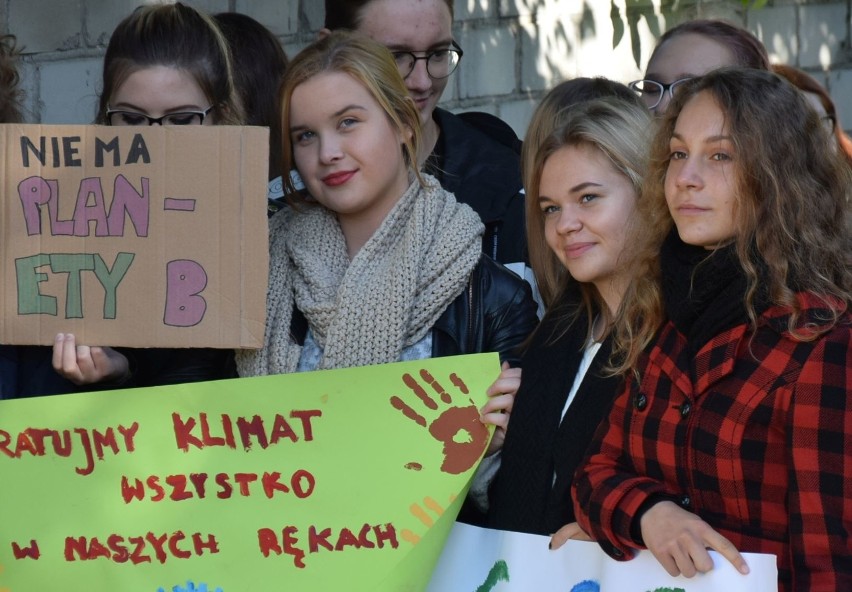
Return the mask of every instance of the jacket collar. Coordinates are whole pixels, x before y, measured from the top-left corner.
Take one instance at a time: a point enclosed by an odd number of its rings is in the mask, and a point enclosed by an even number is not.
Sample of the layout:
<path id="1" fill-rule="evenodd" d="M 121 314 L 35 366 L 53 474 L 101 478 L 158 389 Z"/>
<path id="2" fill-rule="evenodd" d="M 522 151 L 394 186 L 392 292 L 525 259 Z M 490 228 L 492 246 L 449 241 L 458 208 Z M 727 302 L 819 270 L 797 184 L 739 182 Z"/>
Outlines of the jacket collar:
<path id="1" fill-rule="evenodd" d="M 673 323 L 666 322 L 649 354 L 648 360 L 673 382 L 676 388 L 691 398 L 706 391 L 716 383 L 732 374 L 735 368 L 739 352 L 748 347 L 752 333 L 748 324 L 740 324 L 722 332 L 701 345 L 695 356 L 691 360 L 685 336 L 676 329 Z M 788 324 L 791 313 L 789 307 L 769 306 L 758 319 L 758 326 L 789 339 Z M 809 293 L 798 293 L 797 298 L 801 311 L 802 322 L 814 322 L 825 310 L 825 303 Z"/>

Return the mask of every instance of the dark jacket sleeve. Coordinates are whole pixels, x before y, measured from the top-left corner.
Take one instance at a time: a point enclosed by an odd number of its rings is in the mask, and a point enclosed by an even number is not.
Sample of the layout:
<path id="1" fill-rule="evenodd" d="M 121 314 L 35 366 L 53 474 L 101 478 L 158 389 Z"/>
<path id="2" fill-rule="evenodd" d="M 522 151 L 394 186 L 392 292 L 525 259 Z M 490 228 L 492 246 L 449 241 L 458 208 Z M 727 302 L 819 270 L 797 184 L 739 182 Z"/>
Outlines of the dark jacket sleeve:
<path id="1" fill-rule="evenodd" d="M 202 348 L 170 349 L 162 348 L 118 348 L 119 352 L 127 357 L 131 375 L 120 382 L 105 382 L 78 386 L 58 374 L 52 367 L 52 349 L 47 346 L 21 346 L 1 345 L 0 350 L 0 399 L 20 398 L 38 396 L 176 384 L 236 377 L 233 350 Z"/>
<path id="2" fill-rule="evenodd" d="M 52 348 L 48 346 L 18 346 L 4 345 L 2 349 L 2 376 L 0 380 L 0 398 L 20 398 L 45 395 L 65 394 L 85 390 L 59 375 L 52 367 Z"/>
<path id="3" fill-rule="evenodd" d="M 155 348 L 143 349 L 123 349 L 122 352 L 130 359 L 133 376 L 131 386 L 144 387 L 179 384 L 205 381 L 236 377 L 236 373 L 233 350 L 205 348 L 187 348 L 183 349 L 165 348 Z"/>

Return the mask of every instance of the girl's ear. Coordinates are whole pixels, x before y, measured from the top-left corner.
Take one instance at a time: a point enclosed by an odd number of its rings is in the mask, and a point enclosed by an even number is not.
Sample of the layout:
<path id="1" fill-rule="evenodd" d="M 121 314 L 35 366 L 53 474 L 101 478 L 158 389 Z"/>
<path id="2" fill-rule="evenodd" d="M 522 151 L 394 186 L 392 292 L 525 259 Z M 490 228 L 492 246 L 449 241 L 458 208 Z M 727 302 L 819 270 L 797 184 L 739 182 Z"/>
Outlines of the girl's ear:
<path id="1" fill-rule="evenodd" d="M 400 147 L 403 153 L 405 160 L 407 166 L 417 166 L 412 164 L 411 161 L 415 157 L 410 148 L 414 135 L 413 131 L 409 125 L 405 125 L 402 130 L 398 131 L 398 135 L 400 143 Z"/>
<path id="2" fill-rule="evenodd" d="M 405 125 L 403 131 L 403 136 L 405 140 L 410 141 L 414 138 L 414 133 L 410 126 Z"/>

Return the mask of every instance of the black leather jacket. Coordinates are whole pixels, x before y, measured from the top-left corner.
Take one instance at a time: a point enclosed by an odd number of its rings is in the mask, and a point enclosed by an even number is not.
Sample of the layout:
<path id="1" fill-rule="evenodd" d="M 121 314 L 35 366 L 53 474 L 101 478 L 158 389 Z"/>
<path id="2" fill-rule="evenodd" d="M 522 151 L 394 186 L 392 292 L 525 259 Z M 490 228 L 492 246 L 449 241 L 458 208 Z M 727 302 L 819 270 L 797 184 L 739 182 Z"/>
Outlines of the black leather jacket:
<path id="1" fill-rule="evenodd" d="M 501 360 L 516 366 L 520 360 L 519 347 L 537 325 L 536 304 L 532 297 L 529 284 L 510 271 L 487 256 L 483 255 L 471 274 L 466 289 L 447 308 L 434 325 L 432 331 L 432 358 L 473 353 L 498 352 Z M 303 344 L 308 330 L 307 319 L 296 308 L 291 323 L 291 335 L 299 344 Z"/>
<path id="2" fill-rule="evenodd" d="M 466 290 L 450 304 L 433 327 L 432 356 L 436 357 L 487 352 L 499 352 L 501 361 L 508 361 L 513 366 L 517 366 L 520 360 L 519 347 L 537 325 L 536 304 L 533 300 L 529 284 L 510 271 L 487 256 L 483 256 L 471 274 Z"/>

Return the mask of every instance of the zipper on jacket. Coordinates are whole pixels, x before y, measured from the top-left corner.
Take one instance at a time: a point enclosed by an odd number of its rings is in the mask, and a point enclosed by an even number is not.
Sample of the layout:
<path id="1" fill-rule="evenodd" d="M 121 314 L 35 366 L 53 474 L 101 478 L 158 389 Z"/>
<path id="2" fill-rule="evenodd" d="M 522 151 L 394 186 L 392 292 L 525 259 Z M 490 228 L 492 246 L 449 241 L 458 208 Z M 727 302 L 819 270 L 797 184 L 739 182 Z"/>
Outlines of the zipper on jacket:
<path id="1" fill-rule="evenodd" d="M 474 304 L 474 291 L 473 287 L 474 281 L 474 275 L 478 275 L 476 273 L 472 273 L 469 279 L 467 292 L 468 300 L 468 315 L 466 347 L 465 353 L 474 353 L 473 334 Z"/>

